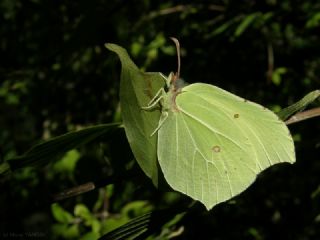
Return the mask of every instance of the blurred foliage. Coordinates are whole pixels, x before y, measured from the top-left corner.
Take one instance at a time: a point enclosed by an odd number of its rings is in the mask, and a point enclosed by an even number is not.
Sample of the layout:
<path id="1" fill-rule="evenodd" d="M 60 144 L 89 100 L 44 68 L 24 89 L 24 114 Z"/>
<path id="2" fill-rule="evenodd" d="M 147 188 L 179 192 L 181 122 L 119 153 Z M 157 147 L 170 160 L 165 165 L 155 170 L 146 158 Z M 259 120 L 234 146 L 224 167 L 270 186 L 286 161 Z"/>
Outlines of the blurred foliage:
<path id="1" fill-rule="evenodd" d="M 167 74 L 176 68 L 175 48 L 168 38 L 172 35 L 179 39 L 182 46 L 182 77 L 188 82 L 205 82 L 213 84 L 274 109 L 286 107 L 320 85 L 320 2 L 315 0 L 301 1 L 292 0 L 204 1 L 163 1 L 139 0 L 134 1 L 98 0 L 93 4 L 82 0 L 76 1 L 3 0 L 0 4 L 1 25 L 0 30 L 0 140 L 1 162 L 25 153 L 34 144 L 73 130 L 102 123 L 110 123 L 119 120 L 118 95 L 120 66 L 115 56 L 104 48 L 104 43 L 113 42 L 125 47 L 138 65 L 148 71 L 159 71 Z M 66 154 L 53 163 L 41 168 L 24 168 L 0 178 L 0 237 L 31 234 L 35 237 L 49 239 L 94 239 L 148 211 L 189 205 L 190 200 L 176 193 L 169 193 L 154 189 L 150 180 L 141 173 L 134 161 L 123 131 L 119 129 L 108 136 Z M 185 215 L 167 226 L 163 223 L 149 239 L 318 239 L 320 235 L 320 160 L 319 120 L 315 118 L 289 127 L 296 140 L 297 162 L 294 166 L 280 165 L 265 171 L 247 191 L 230 201 L 219 205 L 209 212 L 197 204 Z M 53 195 L 66 189 L 92 181 L 99 187 L 93 191 L 53 204 Z M 176 212 L 169 217 L 175 219 Z"/>

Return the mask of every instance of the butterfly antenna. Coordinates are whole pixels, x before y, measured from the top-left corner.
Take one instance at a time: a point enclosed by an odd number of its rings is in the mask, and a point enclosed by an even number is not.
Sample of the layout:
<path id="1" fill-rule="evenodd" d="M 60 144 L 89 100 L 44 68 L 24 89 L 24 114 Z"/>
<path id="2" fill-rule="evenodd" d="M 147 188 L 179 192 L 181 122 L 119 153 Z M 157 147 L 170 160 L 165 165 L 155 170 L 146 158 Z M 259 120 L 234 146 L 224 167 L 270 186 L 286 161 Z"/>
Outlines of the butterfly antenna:
<path id="1" fill-rule="evenodd" d="M 178 67 L 175 77 L 175 79 L 178 79 L 180 76 L 180 65 L 181 67 L 180 58 L 180 45 L 178 39 L 174 38 L 175 37 L 170 37 L 171 40 L 175 43 L 177 52 Z"/>

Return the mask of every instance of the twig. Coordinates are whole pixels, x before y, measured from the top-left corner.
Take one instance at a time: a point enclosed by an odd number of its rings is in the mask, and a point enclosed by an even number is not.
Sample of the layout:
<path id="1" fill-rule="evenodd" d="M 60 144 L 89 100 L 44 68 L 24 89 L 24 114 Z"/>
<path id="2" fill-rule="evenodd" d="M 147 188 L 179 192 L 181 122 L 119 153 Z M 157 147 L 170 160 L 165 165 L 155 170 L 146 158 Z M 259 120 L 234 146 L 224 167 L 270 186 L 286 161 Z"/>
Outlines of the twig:
<path id="1" fill-rule="evenodd" d="M 108 185 L 119 181 L 123 181 L 127 179 L 130 179 L 139 178 L 139 176 L 135 171 L 134 169 L 130 169 L 132 170 L 128 170 L 125 174 L 125 176 L 120 175 L 118 176 L 110 176 L 100 180 L 101 181 L 91 181 L 71 188 L 64 190 L 61 192 L 52 195 L 51 200 L 51 202 L 55 202 L 59 201 L 79 195 Z"/>
<path id="2" fill-rule="evenodd" d="M 172 7 L 163 9 L 156 11 L 151 12 L 148 17 L 148 19 L 149 19 L 159 16 L 171 14 L 177 12 L 182 12 L 188 10 L 190 7 L 190 5 L 179 5 Z"/>
<path id="3" fill-rule="evenodd" d="M 307 119 L 315 117 L 320 116 L 320 107 L 316 108 L 315 108 L 301 112 L 298 113 L 292 116 L 287 120 L 284 122 L 288 125 L 302 121 L 307 120 Z"/>
<path id="4" fill-rule="evenodd" d="M 96 186 L 93 182 L 89 182 L 84 184 L 64 190 L 61 192 L 53 195 L 53 200 L 54 202 L 63 200 L 64 199 L 76 196 L 81 194 L 95 189 L 96 187 Z"/>
<path id="5" fill-rule="evenodd" d="M 163 16 L 176 13 L 179 12 L 183 12 L 191 10 L 195 8 L 199 9 L 203 8 L 207 7 L 206 6 L 200 5 L 194 5 L 191 4 L 187 5 L 178 5 L 171 7 L 154 11 L 152 11 L 147 15 L 146 16 L 141 18 L 135 26 L 134 29 L 135 29 L 140 26 L 144 22 L 160 16 Z M 221 12 L 225 11 L 225 7 L 223 6 L 212 4 L 210 4 L 209 6 L 208 4 L 207 9 L 210 11 L 217 11 Z"/>
<path id="6" fill-rule="evenodd" d="M 163 9 L 156 11 L 151 12 L 147 17 L 149 19 L 159 16 L 167 15 L 170 14 L 178 12 L 181 12 L 189 10 L 193 8 L 202 8 L 205 6 L 197 5 L 177 5 L 172 7 Z M 211 4 L 211 5 L 208 6 L 207 9 L 213 11 L 225 11 L 225 7 L 223 6 Z"/>
<path id="7" fill-rule="evenodd" d="M 208 10 L 217 11 L 221 11 L 221 12 L 225 11 L 226 7 L 225 9 L 225 6 L 218 5 L 214 4 L 211 4 L 208 6 Z"/>
<path id="8" fill-rule="evenodd" d="M 274 58 L 273 47 L 270 41 L 269 41 L 267 45 L 267 49 L 268 63 L 267 78 L 268 82 L 272 82 L 272 77 L 274 70 Z"/>

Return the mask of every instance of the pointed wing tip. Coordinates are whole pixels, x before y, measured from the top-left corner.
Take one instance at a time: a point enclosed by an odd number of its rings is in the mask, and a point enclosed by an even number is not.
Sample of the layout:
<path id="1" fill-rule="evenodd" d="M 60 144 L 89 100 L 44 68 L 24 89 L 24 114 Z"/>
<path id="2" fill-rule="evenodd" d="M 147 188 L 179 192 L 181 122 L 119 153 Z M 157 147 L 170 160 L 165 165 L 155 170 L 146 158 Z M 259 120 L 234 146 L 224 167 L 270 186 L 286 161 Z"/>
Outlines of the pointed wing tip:
<path id="1" fill-rule="evenodd" d="M 218 203 L 219 205 L 219 202 L 205 202 L 200 200 L 196 200 L 198 201 L 203 204 L 203 205 L 206 209 L 208 211 L 212 210 Z"/>

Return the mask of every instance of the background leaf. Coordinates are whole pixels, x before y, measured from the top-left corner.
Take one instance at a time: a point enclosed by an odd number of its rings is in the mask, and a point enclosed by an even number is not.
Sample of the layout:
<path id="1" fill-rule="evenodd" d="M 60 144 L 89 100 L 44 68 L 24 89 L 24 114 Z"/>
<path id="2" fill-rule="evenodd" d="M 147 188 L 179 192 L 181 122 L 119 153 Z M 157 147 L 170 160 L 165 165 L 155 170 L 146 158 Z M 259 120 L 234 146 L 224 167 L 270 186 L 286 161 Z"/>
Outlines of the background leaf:
<path id="1" fill-rule="evenodd" d="M 63 209 L 59 204 L 56 203 L 51 205 L 51 210 L 53 214 L 54 217 L 58 222 L 63 223 L 69 224 L 74 218 L 71 214 Z"/>
<path id="2" fill-rule="evenodd" d="M 44 142 L 34 146 L 27 152 L 23 155 L 8 160 L 7 162 L 10 166 L 10 169 L 13 171 L 17 169 L 26 167 L 31 166 L 36 166 L 43 165 L 47 164 L 56 159 L 62 156 L 68 151 L 74 148 L 76 148 L 89 142 L 98 139 L 98 138 L 110 133 L 110 131 L 115 129 L 119 127 L 119 123 L 114 123 L 110 124 L 104 124 L 86 128 L 78 131 L 72 132 L 56 137 Z"/>
<path id="3" fill-rule="evenodd" d="M 133 219 L 127 223 L 116 229 L 106 234 L 99 238 L 99 240 L 110 240 L 131 239 L 140 239 L 142 240 L 155 234 L 161 232 L 162 226 L 167 225 L 168 228 L 180 221 L 182 217 L 186 214 L 182 209 L 178 207 L 179 208 L 173 209 L 163 209 L 147 213 Z"/>
<path id="4" fill-rule="evenodd" d="M 244 18 L 238 26 L 235 31 L 234 35 L 237 37 L 239 37 L 250 25 L 251 24 L 253 23 L 255 19 L 261 15 L 261 13 L 259 12 L 255 13 L 253 13 L 245 16 Z"/>
<path id="5" fill-rule="evenodd" d="M 309 93 L 300 100 L 297 102 L 284 109 L 277 113 L 277 114 L 283 121 L 287 120 L 290 116 L 297 112 L 304 110 L 308 105 L 316 100 L 320 95 L 320 90 L 316 90 Z"/>

